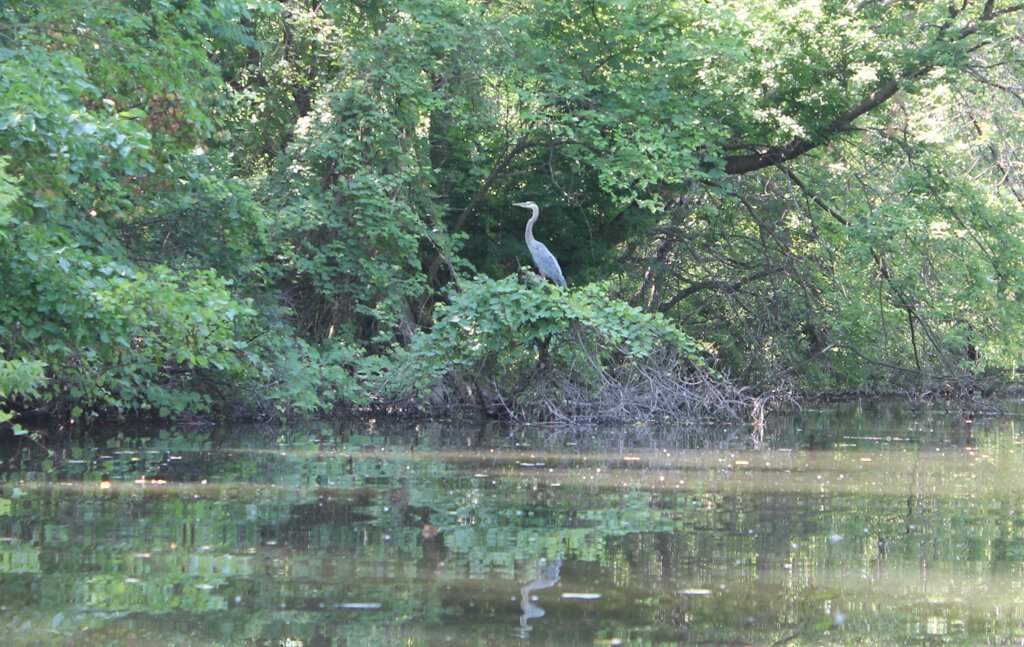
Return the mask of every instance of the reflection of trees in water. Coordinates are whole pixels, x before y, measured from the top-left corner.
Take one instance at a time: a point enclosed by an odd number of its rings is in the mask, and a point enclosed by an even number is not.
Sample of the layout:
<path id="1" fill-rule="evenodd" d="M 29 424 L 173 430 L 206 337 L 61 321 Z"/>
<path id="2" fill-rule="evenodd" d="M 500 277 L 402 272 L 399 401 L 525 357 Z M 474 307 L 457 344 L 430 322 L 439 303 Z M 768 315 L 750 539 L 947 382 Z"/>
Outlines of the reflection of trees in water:
<path id="1" fill-rule="evenodd" d="M 287 514 L 277 523 L 260 527 L 259 531 L 262 544 L 270 541 L 295 548 L 307 549 L 322 545 L 327 538 L 338 535 L 342 529 L 356 524 L 371 522 L 376 518 L 364 511 L 373 503 L 374 493 L 371 489 L 347 490 L 332 490 L 323 488 L 318 491 L 315 501 L 293 504 L 289 506 Z"/>
<path id="2" fill-rule="evenodd" d="M 647 428 L 588 441 L 590 431 L 558 433 L 525 443 L 522 432 L 491 454 L 471 452 L 426 457 L 390 445 L 351 452 L 173 452 L 165 448 L 60 450 L 49 465 L 22 451 L 17 465 L 0 464 L 6 485 L 0 493 L 0 554 L 10 570 L 0 578 L 0 601 L 20 616 L 9 623 L 66 635 L 105 623 L 90 640 L 108 645 L 128 632 L 151 635 L 161 645 L 180 628 L 164 609 L 217 614 L 218 629 L 194 628 L 195 642 L 216 642 L 224 631 L 276 644 L 281 617 L 297 628 L 306 617 L 320 619 L 302 638 L 308 643 L 385 644 L 406 636 L 433 645 L 441 632 L 481 644 L 506 644 L 511 636 L 555 644 L 590 643 L 596 629 L 665 644 L 821 644 L 842 633 L 845 641 L 902 644 L 931 639 L 918 621 L 924 599 L 954 642 L 984 642 L 983 634 L 1018 636 L 1020 619 L 1001 610 L 1012 603 L 1024 537 L 1011 503 L 1019 485 L 1018 429 L 972 434 L 947 424 L 913 444 L 871 440 L 889 433 L 870 418 L 855 427 L 819 424 L 814 445 L 836 449 L 828 454 L 766 453 L 774 469 L 734 468 L 725 453 L 711 452 L 699 460 L 624 462 L 622 448 L 665 445 L 675 456 L 676 446 Z M 582 585 L 605 594 L 600 602 L 577 604 L 558 595 Z M 540 458 L 555 475 L 515 462 L 538 447 L 553 447 Z M 385 613 L 412 619 L 400 627 L 382 630 Z M 590 478 L 598 467 L 622 478 L 594 483 Z M 189 487 L 190 479 L 214 474 L 216 482 Z M 515 586 L 521 586 L 520 616 L 513 613 Z"/>
<path id="3" fill-rule="evenodd" d="M 536 577 L 521 588 L 521 605 L 522 613 L 520 617 L 520 626 L 525 632 L 530 630 L 529 621 L 541 617 L 545 614 L 544 609 L 531 602 L 531 594 L 535 591 L 552 587 L 559 582 L 562 560 L 553 560 L 535 568 L 533 573 Z"/>

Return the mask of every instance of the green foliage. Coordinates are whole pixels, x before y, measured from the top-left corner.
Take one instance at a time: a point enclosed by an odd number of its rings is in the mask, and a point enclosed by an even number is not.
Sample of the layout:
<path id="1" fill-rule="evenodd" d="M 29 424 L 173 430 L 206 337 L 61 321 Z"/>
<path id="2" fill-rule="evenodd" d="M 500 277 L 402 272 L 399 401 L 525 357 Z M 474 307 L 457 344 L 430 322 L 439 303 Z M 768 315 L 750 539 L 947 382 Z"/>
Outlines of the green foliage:
<path id="1" fill-rule="evenodd" d="M 984 112 L 956 102 L 951 88 L 942 81 L 908 100 L 906 110 L 923 115 L 908 121 L 898 134 L 866 129 L 850 146 L 792 164 L 789 174 L 767 173 L 756 186 L 738 182 L 734 197 L 705 196 L 700 207 L 679 212 L 674 227 L 688 230 L 686 247 L 664 270 L 685 285 L 705 286 L 676 311 L 690 330 L 715 344 L 732 364 L 756 376 L 784 375 L 809 389 L 925 388 L 945 391 L 992 388 L 980 382 L 987 373 L 997 378 L 1020 362 L 1022 334 L 1020 305 L 1021 209 L 1016 184 L 997 171 L 976 171 L 988 161 L 1001 166 L 997 131 Z M 717 242 L 728 236 L 729 246 Z"/>
<path id="2" fill-rule="evenodd" d="M 5 175 L 0 175 L 0 283 L 4 296 L 0 327 L 7 352 L 17 358 L 6 371 L 47 370 L 45 388 L 28 381 L 18 395 L 75 417 L 96 411 L 149 412 L 163 416 L 210 411 L 301 413 L 327 410 L 350 396 L 344 355 L 328 346 L 320 353 L 280 322 L 280 315 L 258 317 L 252 298 L 239 292 L 243 285 L 253 294 L 265 286 L 268 270 L 260 264 L 271 254 L 267 218 L 249 182 L 225 176 L 224 156 L 208 157 L 195 146 L 212 144 L 220 83 L 210 55 L 217 46 L 259 47 L 239 21 L 251 17 L 246 3 L 159 3 L 143 13 L 121 3 L 52 3 L 36 12 L 7 11 L 3 17 L 4 44 L 21 46 L 0 48 L 5 73 L 0 78 L 0 138 L 11 157 L 10 170 L 20 179 L 26 197 L 19 201 Z"/>
<path id="3" fill-rule="evenodd" d="M 0 346 L 0 403 L 0 425 L 10 422 L 14 415 L 8 403 L 17 397 L 28 399 L 40 397 L 45 381 L 45 363 L 39 360 L 23 358 L 7 359 L 8 355 L 4 349 Z M 7 158 L 0 157 L 0 251 L 5 248 L 8 238 L 8 228 L 13 218 L 11 208 L 18 198 L 17 187 L 6 172 Z M 15 433 L 20 434 L 25 433 L 24 429 L 16 423 L 11 423 Z"/>
<path id="4" fill-rule="evenodd" d="M 45 368 L 46 384 L 28 397 L 58 413 L 90 409 L 175 414 L 213 410 L 281 415 L 319 413 L 416 392 L 455 393 L 471 382 L 477 401 L 538 392 L 554 373 L 574 389 L 557 392 L 566 402 L 591 398 L 601 382 L 623 390 L 666 373 L 685 379 L 698 338 L 743 382 L 821 389 L 877 385 L 879 369 L 893 385 L 973 389 L 982 375 L 1014 374 L 1023 349 L 1020 146 L 1019 66 L 1014 45 L 1021 7 L 1000 2 L 912 3 L 729 0 L 709 6 L 667 0 L 639 3 L 532 0 L 526 4 L 412 0 L 350 3 L 176 0 L 55 1 L 6 5 L 0 14 L 0 148 L 9 160 L 0 180 L 0 283 L 5 290 L 0 319 L 7 359 Z M 526 198 L 543 205 L 536 232 L 559 258 L 573 291 L 526 290 L 504 278 L 526 262 L 522 213 L 509 204 Z M 655 370 L 665 350 L 680 362 L 671 372 Z"/>
<path id="5" fill-rule="evenodd" d="M 278 324 L 270 326 L 271 330 L 277 329 L 278 335 L 268 335 L 254 343 L 251 358 L 260 370 L 255 393 L 235 394 L 234 401 L 247 402 L 261 414 L 278 417 L 325 415 L 347 407 L 368 405 L 371 397 L 367 384 L 356 377 L 364 369 L 365 361 L 358 350 L 337 340 L 330 340 L 316 347 L 302 339 L 294 337 L 294 330 Z"/>
<path id="6" fill-rule="evenodd" d="M 456 26 L 427 31 L 423 24 L 432 24 L 448 10 L 442 3 L 427 3 L 417 15 L 418 22 L 396 20 L 344 55 L 345 78 L 327 85 L 315 110 L 300 121 L 287 155 L 288 166 L 270 177 L 270 201 L 281 205 L 285 217 L 281 224 L 288 239 L 283 249 L 282 279 L 299 285 L 303 291 L 300 318 L 310 337 L 319 341 L 339 330 L 374 349 L 386 348 L 397 329 L 410 325 L 410 303 L 423 303 L 430 291 L 428 268 L 437 256 L 453 259 L 458 248 L 457 240 L 447 233 L 440 216 L 442 208 L 428 190 L 435 182 L 428 143 L 421 135 L 434 111 L 442 109 L 445 94 L 423 69 L 423 61 L 430 61 L 441 37 L 455 38 Z"/>
<path id="7" fill-rule="evenodd" d="M 75 185 L 83 175 L 135 175 L 154 169 L 146 160 L 151 139 L 139 120 L 146 113 L 138 109 L 118 112 L 113 102 L 102 102 L 103 92 L 91 82 L 80 60 L 64 52 L 49 53 L 39 48 L 22 50 L 0 49 L 5 72 L 0 84 L 0 104 L 4 116 L 0 123 L 0 129 L 7 133 L 10 150 L 24 160 L 24 171 L 31 174 L 37 183 L 55 188 Z M 99 104 L 93 111 L 84 106 L 83 102 Z"/>
<path id="8" fill-rule="evenodd" d="M 9 158 L 0 156 L 0 240 L 6 239 L 8 235 L 8 227 L 14 218 L 13 213 L 13 207 L 20 195 L 18 187 L 13 178 L 7 173 L 6 169 L 9 162 Z"/>
<path id="9" fill-rule="evenodd" d="M 7 299 L 0 317 L 0 330 L 10 342 L 10 350 L 43 359 L 51 368 L 60 392 L 48 396 L 69 398 L 78 409 L 104 405 L 121 410 L 154 408 L 165 414 L 208 409 L 209 397 L 196 388 L 197 370 L 211 368 L 229 371 L 238 367 L 236 352 L 245 346 L 235 338 L 235 318 L 253 314 L 249 306 L 231 296 L 224 281 L 208 270 L 182 274 L 160 264 L 142 271 L 107 257 L 91 254 L 69 242 L 59 231 L 38 227 L 21 226 L 3 244 L 3 286 Z"/>
<path id="10" fill-rule="evenodd" d="M 43 362 L 34 360 L 17 359 L 13 360 L 0 360 L 0 426 L 10 422 L 15 416 L 6 403 L 17 397 L 28 399 L 37 398 L 41 395 L 42 388 L 45 383 L 45 371 L 46 366 Z M 11 423 L 13 432 L 17 435 L 22 435 L 28 433 L 25 428 L 16 423 Z M 0 348 L 0 355 L 4 350 Z"/>
<path id="11" fill-rule="evenodd" d="M 608 296 L 608 285 L 593 284 L 572 293 L 547 285 L 521 284 L 514 275 L 497 281 L 480 275 L 452 296 L 450 303 L 437 308 L 437 318 L 431 330 L 414 336 L 407 356 L 386 385 L 386 391 L 408 396 L 411 390 L 416 401 L 426 404 L 467 387 L 483 391 L 489 397 L 511 402 L 541 385 L 552 393 L 563 387 L 553 378 L 561 374 L 574 383 L 573 388 L 597 394 L 611 373 L 651 360 L 668 370 L 681 358 L 691 369 L 704 364 L 698 357 L 698 344 L 661 315 L 648 313 Z M 529 283 L 537 281 L 531 272 Z"/>

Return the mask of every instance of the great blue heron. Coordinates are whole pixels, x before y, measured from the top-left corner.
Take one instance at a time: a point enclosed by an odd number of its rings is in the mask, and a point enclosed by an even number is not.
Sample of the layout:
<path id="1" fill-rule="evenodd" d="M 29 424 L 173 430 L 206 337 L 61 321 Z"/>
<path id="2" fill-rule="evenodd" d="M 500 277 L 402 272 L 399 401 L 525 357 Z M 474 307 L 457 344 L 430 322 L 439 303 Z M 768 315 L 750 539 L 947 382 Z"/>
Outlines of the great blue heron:
<path id="1" fill-rule="evenodd" d="M 534 262 L 542 276 L 562 287 L 568 287 L 557 260 L 544 244 L 536 240 L 533 235 L 533 226 L 539 216 L 539 207 L 534 201 L 513 203 L 514 206 L 532 210 L 532 216 L 526 225 L 525 234 L 526 242 Z"/>

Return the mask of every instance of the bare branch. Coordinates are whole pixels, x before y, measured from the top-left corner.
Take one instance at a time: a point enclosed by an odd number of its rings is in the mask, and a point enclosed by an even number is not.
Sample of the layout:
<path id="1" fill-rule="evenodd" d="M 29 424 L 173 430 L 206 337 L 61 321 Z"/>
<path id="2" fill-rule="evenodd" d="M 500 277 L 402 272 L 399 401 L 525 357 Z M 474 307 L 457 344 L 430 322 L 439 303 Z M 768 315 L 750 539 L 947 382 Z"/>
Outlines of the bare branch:
<path id="1" fill-rule="evenodd" d="M 707 290 L 712 290 L 720 292 L 737 292 L 746 285 L 763 279 L 780 271 L 782 268 L 769 268 L 754 273 L 731 283 L 719 280 L 708 280 L 695 282 L 678 292 L 670 299 L 659 306 L 658 310 L 663 313 L 669 311 L 677 304 L 696 293 Z"/>

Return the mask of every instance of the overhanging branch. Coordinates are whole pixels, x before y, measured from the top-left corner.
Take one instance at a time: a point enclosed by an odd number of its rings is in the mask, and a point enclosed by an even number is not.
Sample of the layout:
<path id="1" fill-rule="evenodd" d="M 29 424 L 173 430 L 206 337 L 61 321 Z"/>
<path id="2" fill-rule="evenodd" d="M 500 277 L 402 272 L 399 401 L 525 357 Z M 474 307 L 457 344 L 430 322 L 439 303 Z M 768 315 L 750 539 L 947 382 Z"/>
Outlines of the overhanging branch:
<path id="1" fill-rule="evenodd" d="M 907 81 L 919 78 L 936 68 L 934 64 L 927 63 L 918 67 L 904 69 L 893 78 L 880 85 L 865 98 L 840 115 L 816 134 L 813 139 L 796 137 L 784 144 L 765 148 L 749 153 L 725 157 L 725 169 L 728 174 L 739 175 L 788 162 L 832 140 L 835 135 L 850 130 L 854 121 L 861 116 L 877 108 L 895 95 Z M 1008 14 L 1024 10 L 1024 4 L 1013 4 L 997 10 L 995 0 L 986 0 L 978 22 L 988 22 Z M 950 42 L 960 41 L 978 32 L 979 23 L 975 22 L 958 31 Z M 953 21 L 968 6 L 966 0 L 962 7 L 950 9 L 950 20 L 939 29 L 939 35 L 946 34 Z"/>
<path id="2" fill-rule="evenodd" d="M 919 76 L 929 71 L 928 67 L 887 82 L 878 88 L 862 101 L 838 117 L 823 130 L 820 137 L 814 141 L 798 137 L 783 145 L 769 148 L 758 152 L 727 157 L 725 169 L 728 174 L 738 175 L 783 163 L 792 160 L 829 141 L 832 135 L 851 129 L 854 120 L 885 102 L 897 93 L 902 87 L 901 80 Z"/>

